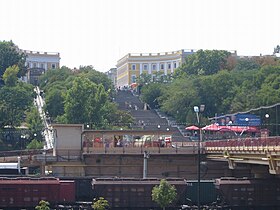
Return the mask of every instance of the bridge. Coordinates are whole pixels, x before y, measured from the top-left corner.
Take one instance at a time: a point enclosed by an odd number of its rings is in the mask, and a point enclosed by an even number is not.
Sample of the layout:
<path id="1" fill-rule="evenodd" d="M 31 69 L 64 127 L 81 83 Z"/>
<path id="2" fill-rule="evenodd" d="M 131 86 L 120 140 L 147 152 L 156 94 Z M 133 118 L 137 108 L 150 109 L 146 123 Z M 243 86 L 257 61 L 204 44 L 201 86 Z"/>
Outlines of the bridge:
<path id="1" fill-rule="evenodd" d="M 262 165 L 268 165 L 270 174 L 280 174 L 280 136 L 273 136 L 275 137 L 255 138 L 233 139 L 229 140 L 209 141 L 205 142 L 204 145 L 205 153 L 207 154 L 207 158 L 218 161 L 227 161 L 230 169 L 234 169 L 237 163 L 257 164 Z"/>
<path id="2" fill-rule="evenodd" d="M 177 170 L 188 170 L 196 172 L 198 146 L 197 142 L 192 142 L 174 142 L 163 147 L 158 144 L 150 146 L 144 145 L 129 145 L 121 147 L 107 147 L 101 142 L 93 147 L 89 147 L 81 144 L 81 148 L 76 149 L 60 149 L 55 152 L 45 150 L 40 152 L 38 151 L 34 152 L 30 151 L 22 152 L 14 155 L 10 152 L 2 153 L 0 160 L 2 162 L 16 162 L 18 156 L 21 156 L 22 166 L 40 166 L 42 174 L 45 166 L 50 166 L 51 168 L 60 167 L 66 172 L 70 166 L 72 171 L 76 170 L 86 171 L 90 168 L 95 171 L 97 167 L 101 174 L 104 173 L 106 167 L 117 168 L 124 173 L 129 170 L 124 167 L 136 167 L 138 172 L 142 165 L 143 156 L 145 151 L 149 153 L 154 160 L 154 164 L 165 159 L 171 163 L 170 167 L 177 167 Z M 201 143 L 201 153 L 203 161 L 218 163 L 223 167 L 227 165 L 227 168 L 236 170 L 237 166 L 243 166 L 249 165 L 256 166 L 261 166 L 271 175 L 280 175 L 280 136 L 257 138 L 246 138 L 222 140 L 212 140 Z M 105 162 L 112 161 L 106 166 Z M 192 169 L 186 169 L 189 165 Z M 100 165 L 104 160 L 104 165 Z M 127 158 L 126 163 L 123 161 Z M 83 174 L 88 172 L 80 172 Z M 116 160 L 114 163 L 112 159 Z M 171 170 L 169 168 L 164 170 Z M 178 172 L 177 174 L 183 174 Z"/>

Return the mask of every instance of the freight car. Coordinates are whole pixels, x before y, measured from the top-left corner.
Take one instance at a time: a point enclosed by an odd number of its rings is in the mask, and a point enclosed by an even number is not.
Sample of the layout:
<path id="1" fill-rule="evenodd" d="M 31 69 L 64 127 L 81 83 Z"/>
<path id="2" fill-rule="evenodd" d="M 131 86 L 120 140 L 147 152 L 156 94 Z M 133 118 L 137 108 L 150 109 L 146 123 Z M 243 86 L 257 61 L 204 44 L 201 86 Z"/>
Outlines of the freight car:
<path id="1" fill-rule="evenodd" d="M 10 178 L 0 177 L 0 208 L 5 209 L 18 209 L 22 208 L 29 209 L 33 209 L 38 204 L 40 200 L 45 200 L 49 202 L 53 206 L 60 204 L 66 204 L 75 202 L 75 186 L 73 180 L 65 180 L 61 181 L 56 178 L 36 178 L 24 177 Z"/>
<path id="2" fill-rule="evenodd" d="M 97 197 L 101 196 L 108 200 L 109 204 L 112 209 L 123 209 L 121 210 L 130 209 L 136 210 L 141 209 L 157 209 L 158 205 L 153 201 L 151 195 L 153 187 L 160 184 L 160 179 L 156 178 L 138 179 L 140 178 L 96 178 L 98 179 L 93 179 L 92 186 L 95 193 Z M 175 186 L 177 191 L 177 200 L 171 205 L 169 209 L 177 209 L 183 204 L 185 199 L 186 181 L 183 179 L 167 179 L 168 183 Z"/>
<path id="3" fill-rule="evenodd" d="M 226 203 L 233 209 L 241 209 L 239 210 L 248 209 L 260 209 L 264 210 L 265 209 L 270 210 L 275 209 L 280 209 L 280 179 L 258 179 L 236 178 L 227 177 L 225 178 L 215 179 L 215 186 L 217 189 L 222 203 Z"/>

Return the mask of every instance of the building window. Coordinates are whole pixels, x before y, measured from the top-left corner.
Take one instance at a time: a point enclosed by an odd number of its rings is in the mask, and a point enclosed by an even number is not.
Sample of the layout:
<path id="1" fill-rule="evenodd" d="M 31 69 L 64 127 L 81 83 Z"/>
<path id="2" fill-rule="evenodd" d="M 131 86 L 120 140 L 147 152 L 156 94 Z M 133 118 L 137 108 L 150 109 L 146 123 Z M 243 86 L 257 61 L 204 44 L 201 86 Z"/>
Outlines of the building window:
<path id="1" fill-rule="evenodd" d="M 156 70 L 157 68 L 156 69 L 156 64 L 153 64 L 152 66 L 152 70 Z"/>
<path id="2" fill-rule="evenodd" d="M 56 67 L 56 65 L 54 64 L 52 64 L 52 69 L 55 69 Z"/>
<path id="3" fill-rule="evenodd" d="M 33 68 L 36 68 L 37 67 L 37 63 L 33 63 Z"/>
<path id="4" fill-rule="evenodd" d="M 159 69 L 164 70 L 164 64 L 161 64 L 160 66 L 161 68 Z"/>
<path id="5" fill-rule="evenodd" d="M 42 63 L 41 62 L 40 67 L 44 69 L 44 64 Z"/>
<path id="6" fill-rule="evenodd" d="M 176 63 L 175 61 L 174 64 L 174 69 L 177 68 Z"/>
<path id="7" fill-rule="evenodd" d="M 135 83 L 136 81 L 136 75 L 132 75 L 131 78 L 131 83 Z"/>
<path id="8" fill-rule="evenodd" d="M 168 69 L 171 69 L 171 63 L 168 63 Z"/>
<path id="9" fill-rule="evenodd" d="M 148 65 L 146 64 L 143 65 L 143 70 L 148 70 Z"/>
<path id="10" fill-rule="evenodd" d="M 131 68 L 133 69 L 131 70 L 136 70 L 136 65 L 134 64 L 132 64 Z"/>

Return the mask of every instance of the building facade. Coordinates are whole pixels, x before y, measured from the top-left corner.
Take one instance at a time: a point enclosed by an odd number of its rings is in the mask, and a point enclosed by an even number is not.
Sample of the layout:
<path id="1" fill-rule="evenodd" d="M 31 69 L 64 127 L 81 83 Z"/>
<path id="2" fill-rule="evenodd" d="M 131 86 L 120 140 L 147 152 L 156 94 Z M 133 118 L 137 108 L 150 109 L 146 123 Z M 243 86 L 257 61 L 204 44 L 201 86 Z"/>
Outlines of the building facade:
<path id="1" fill-rule="evenodd" d="M 105 72 L 105 73 L 110 80 L 111 80 L 115 88 L 116 86 L 117 88 L 117 68 L 111 68 L 109 71 Z"/>
<path id="2" fill-rule="evenodd" d="M 138 54 L 134 54 L 130 53 L 126 55 L 117 62 L 117 87 L 121 87 L 128 86 L 136 82 L 136 78 L 140 76 L 141 74 L 145 73 L 150 75 L 154 77 L 159 73 L 164 75 L 171 74 L 182 64 L 187 56 L 194 53 L 194 50 L 180 50 L 176 51 L 160 53 L 150 53 L 146 54 L 142 53 Z"/>
<path id="3" fill-rule="evenodd" d="M 26 64 L 27 70 L 26 81 L 32 84 L 37 85 L 38 85 L 38 80 L 39 76 L 49 69 L 55 69 L 60 68 L 60 53 L 41 52 L 35 51 L 21 50 L 26 56 Z"/>

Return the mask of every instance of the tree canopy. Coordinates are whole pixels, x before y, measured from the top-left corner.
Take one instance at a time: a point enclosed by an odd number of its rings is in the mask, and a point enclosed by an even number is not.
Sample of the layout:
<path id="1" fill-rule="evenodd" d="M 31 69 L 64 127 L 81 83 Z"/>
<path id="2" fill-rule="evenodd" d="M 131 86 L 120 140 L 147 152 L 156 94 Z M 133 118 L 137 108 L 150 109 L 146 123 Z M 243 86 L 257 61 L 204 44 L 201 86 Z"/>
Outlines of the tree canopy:
<path id="1" fill-rule="evenodd" d="M 106 129 L 113 128 L 115 124 L 119 124 L 123 123 L 129 125 L 129 123 L 133 122 L 133 118 L 128 114 L 118 110 L 116 106 L 112 101 L 113 86 L 111 82 L 104 73 L 98 72 L 91 66 L 84 67 L 81 67 L 73 71 L 65 67 L 60 69 L 47 71 L 47 73 L 40 77 L 41 84 L 41 88 L 43 88 L 45 93 L 45 98 L 46 104 L 45 108 L 53 121 L 61 123 L 72 123 L 91 124 L 91 128 L 99 129 L 98 128 Z"/>
<path id="2" fill-rule="evenodd" d="M 152 200 L 156 202 L 160 207 L 164 209 L 169 205 L 176 199 L 177 195 L 176 189 L 175 186 L 171 185 L 164 179 L 163 178 L 160 182 L 160 184 L 152 188 Z"/>
<path id="3" fill-rule="evenodd" d="M 219 115 L 241 112 L 262 106 L 275 104 L 280 102 L 279 87 L 279 81 L 280 64 L 278 58 L 271 56 L 265 56 L 250 58 L 234 58 L 226 52 L 221 52 L 199 51 L 197 55 L 194 54 L 187 58 L 186 63 L 177 69 L 175 73 L 176 77 L 171 82 L 166 84 L 162 83 L 157 84 L 152 82 L 143 86 L 141 97 L 143 101 L 148 103 L 152 106 L 158 105 L 161 110 L 167 114 L 175 118 L 177 122 L 187 124 L 192 124 L 196 123 L 195 113 L 193 111 L 193 106 L 201 104 L 205 104 L 205 110 L 202 116 L 202 120 L 206 123 L 208 117 L 213 117 Z M 273 121 L 276 115 L 275 111 L 271 112 L 271 120 Z M 254 113 L 262 117 L 262 113 Z"/>
<path id="4" fill-rule="evenodd" d="M 18 66 L 19 70 L 17 77 L 18 75 L 18 77 L 22 76 L 26 74 L 25 62 L 26 58 L 25 54 L 19 51 L 18 47 L 11 41 L 0 41 L 0 79 L 2 78 L 4 73 L 8 67 L 10 67 L 14 65 Z"/>
<path id="5" fill-rule="evenodd" d="M 218 71 L 226 68 L 227 64 L 227 60 L 231 53 L 227 51 L 221 50 L 198 50 L 197 52 L 186 57 L 186 59 L 182 66 L 178 68 L 178 69 L 176 73 L 178 75 L 188 74 L 186 75 L 209 75 L 217 73 Z"/>

